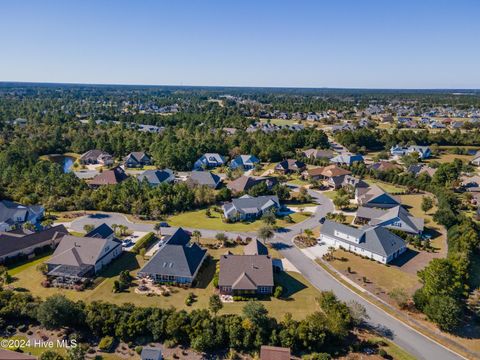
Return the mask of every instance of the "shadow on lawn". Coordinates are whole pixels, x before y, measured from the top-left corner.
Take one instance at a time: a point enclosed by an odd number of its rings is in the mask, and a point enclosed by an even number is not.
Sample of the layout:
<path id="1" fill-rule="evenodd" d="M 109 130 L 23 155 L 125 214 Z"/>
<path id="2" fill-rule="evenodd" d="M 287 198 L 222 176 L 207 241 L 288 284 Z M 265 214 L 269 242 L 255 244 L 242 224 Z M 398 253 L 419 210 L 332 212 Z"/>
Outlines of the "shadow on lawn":
<path id="1" fill-rule="evenodd" d="M 135 255 L 131 252 L 124 252 L 119 257 L 106 267 L 106 269 L 99 274 L 99 278 L 111 278 L 119 275 L 121 271 L 127 270 L 128 271 L 134 271 L 139 269 L 140 265 Z"/>
<path id="2" fill-rule="evenodd" d="M 96 213 L 88 215 L 89 218 L 96 219 L 103 219 L 111 217 L 111 215 L 103 213 Z"/>
<path id="3" fill-rule="evenodd" d="M 194 285 L 195 288 L 204 289 L 206 289 L 210 283 L 212 281 L 216 271 L 216 267 L 218 260 L 215 259 L 209 256 L 205 261 L 205 262 L 200 269 L 196 279 Z"/>
<path id="4" fill-rule="evenodd" d="M 391 262 L 390 261 L 390 265 L 397 267 L 401 267 L 407 263 L 419 254 L 419 251 L 414 250 L 410 248 L 406 248 L 408 249 L 399 257 Z"/>
<path id="5" fill-rule="evenodd" d="M 275 283 L 283 287 L 283 291 L 282 298 L 288 300 L 296 293 L 307 288 L 307 286 L 284 271 L 275 274 Z"/>
<path id="6" fill-rule="evenodd" d="M 271 245 L 273 249 L 278 250 L 284 250 L 290 248 L 292 248 L 292 245 L 287 244 L 280 242 L 272 242 Z"/>

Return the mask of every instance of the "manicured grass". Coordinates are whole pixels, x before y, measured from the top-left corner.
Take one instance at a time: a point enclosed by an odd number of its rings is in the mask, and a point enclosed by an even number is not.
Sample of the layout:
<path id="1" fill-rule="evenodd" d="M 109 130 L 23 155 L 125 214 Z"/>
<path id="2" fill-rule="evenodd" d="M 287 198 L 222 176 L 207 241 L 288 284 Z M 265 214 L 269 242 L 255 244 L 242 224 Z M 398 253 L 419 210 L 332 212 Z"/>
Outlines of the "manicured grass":
<path id="1" fill-rule="evenodd" d="M 405 189 L 401 187 L 391 184 L 371 179 L 365 179 L 365 183 L 366 182 L 370 185 L 374 185 L 374 184 L 380 187 L 385 191 L 389 193 L 404 193 Z"/>
<path id="2" fill-rule="evenodd" d="M 211 217 L 206 217 L 206 209 L 182 213 L 169 217 L 167 221 L 171 226 L 175 226 L 193 228 L 226 231 L 254 231 L 265 225 L 262 220 L 258 220 L 251 222 L 246 222 L 226 223 L 222 221 L 221 214 L 211 211 Z M 310 215 L 307 213 L 292 213 L 290 216 L 296 224 L 297 223 L 306 220 Z M 292 225 L 281 219 L 278 218 L 276 226 L 283 227 Z"/>
<path id="3" fill-rule="evenodd" d="M 299 178 L 295 178 L 297 179 L 288 180 L 288 184 L 289 183 L 296 185 L 303 186 L 309 185 L 309 182 L 301 179 Z"/>
<path id="4" fill-rule="evenodd" d="M 209 297 L 214 293 L 213 278 L 219 257 L 228 250 L 234 253 L 240 254 L 244 251 L 242 246 L 225 249 L 208 250 L 211 257 L 200 271 L 196 287 L 190 289 L 172 288 L 173 292 L 170 296 L 149 296 L 136 294 L 133 287 L 122 293 L 112 293 L 114 281 L 118 279 L 120 271 L 127 269 L 134 275 L 144 265 L 145 261 L 142 257 L 136 256 L 131 253 L 125 253 L 118 259 L 114 261 L 100 277 L 96 279 L 97 287 L 80 292 L 74 290 L 42 287 L 41 282 L 44 278 L 42 274 L 33 267 L 26 268 L 16 275 L 16 280 L 12 285 L 23 290 L 28 290 L 34 295 L 44 298 L 56 294 L 62 294 L 73 300 L 82 300 L 87 302 L 96 301 L 106 301 L 120 305 L 128 302 L 140 306 L 168 307 L 172 306 L 178 309 L 199 309 L 208 307 Z M 290 312 L 295 319 L 300 319 L 313 311 L 317 308 L 315 300 L 319 293 L 298 273 L 279 273 L 276 277 L 276 282 L 284 287 L 287 299 L 279 299 L 273 298 L 262 301 L 273 317 L 282 318 L 286 312 Z M 246 302 L 225 303 L 221 313 L 240 313 Z M 190 292 L 196 294 L 197 300 L 190 306 L 185 305 L 185 299 Z M 270 253 L 274 258 L 277 252 L 271 249 Z"/>
<path id="5" fill-rule="evenodd" d="M 387 266 L 371 260 L 362 258 L 359 256 L 340 249 L 335 250 L 335 260 L 329 263 L 338 270 L 345 274 L 349 266 L 353 274 L 348 277 L 362 280 L 364 275 L 370 283 L 371 282 L 388 293 L 392 290 L 398 288 L 402 288 L 411 294 L 418 286 L 418 279 L 416 275 L 404 272 L 393 266 Z M 345 257 L 346 261 L 338 260 Z"/>
<path id="6" fill-rule="evenodd" d="M 41 264 L 47 260 L 51 255 L 51 253 L 47 253 L 47 254 L 42 255 L 30 261 L 24 262 L 25 263 L 16 264 L 11 267 L 8 268 L 8 273 L 13 276 L 29 268 L 36 268 L 37 265 Z"/>
<path id="7" fill-rule="evenodd" d="M 376 338 L 373 340 L 380 341 L 386 344 L 386 346 L 380 346 L 380 348 L 384 349 L 386 352 L 396 360 L 415 360 L 416 358 L 389 340 L 385 338 Z"/>
<path id="8" fill-rule="evenodd" d="M 322 196 L 323 195 L 332 200 L 337 196 L 337 190 L 332 190 L 328 191 L 322 192 Z"/>
<path id="9" fill-rule="evenodd" d="M 276 119 L 261 119 L 260 122 L 266 123 L 270 122 L 272 124 L 280 126 L 289 125 L 298 124 L 298 122 L 294 120 Z"/>

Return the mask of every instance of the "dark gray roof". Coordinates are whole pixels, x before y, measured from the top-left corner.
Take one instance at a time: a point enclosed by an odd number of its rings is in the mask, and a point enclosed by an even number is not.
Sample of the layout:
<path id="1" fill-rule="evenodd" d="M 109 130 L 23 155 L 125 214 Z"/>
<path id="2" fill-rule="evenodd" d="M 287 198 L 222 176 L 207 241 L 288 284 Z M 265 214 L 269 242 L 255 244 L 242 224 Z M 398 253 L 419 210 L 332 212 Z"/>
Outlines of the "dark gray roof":
<path id="1" fill-rule="evenodd" d="M 386 209 L 381 209 L 365 207 L 359 207 L 357 211 L 357 216 L 363 218 L 370 219 L 370 225 L 382 225 L 392 220 L 397 218 L 401 220 L 411 228 L 411 229 L 417 231 L 415 232 L 423 231 L 424 227 L 424 219 L 420 218 L 413 217 L 406 209 L 399 205 L 392 208 Z"/>
<path id="2" fill-rule="evenodd" d="M 169 179 L 173 176 L 173 171 L 169 169 L 165 169 L 161 170 L 147 170 L 140 174 L 137 179 L 140 181 L 147 180 L 149 184 L 153 185 L 157 185 L 168 180 Z"/>
<path id="3" fill-rule="evenodd" d="M 29 212 L 35 213 L 39 213 L 44 209 L 38 205 L 33 205 L 29 206 L 20 204 L 12 201 L 6 200 L 0 200 L 0 223 L 4 222 L 8 222 L 8 220 L 13 220 L 12 218 L 19 212 L 25 212 L 25 218 L 27 218 Z M 14 221 L 11 222 L 14 223 Z"/>
<path id="4" fill-rule="evenodd" d="M 244 255 L 268 255 L 268 250 L 266 246 L 257 239 L 253 239 L 249 244 L 244 247 Z"/>
<path id="5" fill-rule="evenodd" d="M 328 220 L 326 220 L 321 229 L 321 234 L 337 239 L 341 241 L 366 250 L 378 255 L 388 257 L 388 256 L 405 247 L 405 243 L 402 238 L 394 234 L 384 227 L 378 226 L 369 226 L 362 228 L 356 228 Z M 360 240 L 359 243 L 347 240 L 345 238 L 335 235 L 335 231 L 348 235 Z"/>
<path id="6" fill-rule="evenodd" d="M 7 233 L 0 234 L 0 257 L 7 255 L 13 252 L 19 251 L 36 245 L 41 244 L 49 240 L 57 240 L 68 234 L 68 232 L 64 225 L 59 225 L 42 231 L 23 236 L 15 235 L 11 235 Z"/>
<path id="7" fill-rule="evenodd" d="M 188 177 L 188 182 L 189 182 L 195 185 L 204 185 L 209 186 L 215 188 L 217 187 L 221 180 L 221 178 L 217 175 L 208 171 L 191 171 Z"/>
<path id="8" fill-rule="evenodd" d="M 193 244 L 189 243 L 190 237 L 183 229 L 179 228 L 172 236 L 167 239 L 165 245 L 158 250 L 155 254 L 144 266 L 139 272 L 139 274 L 152 275 L 160 274 L 161 275 L 170 275 L 182 277 L 192 277 L 200 266 L 206 254 L 206 250 L 202 249 L 195 243 Z"/>
<path id="9" fill-rule="evenodd" d="M 255 289 L 259 286 L 273 286 L 273 267 L 272 260 L 269 256 L 263 255 L 235 255 L 227 254 L 220 257 L 219 286 L 230 286 L 234 289 L 243 290 L 251 290 Z"/>
<path id="10" fill-rule="evenodd" d="M 280 205 L 278 197 L 275 195 L 269 195 L 254 197 L 247 195 L 232 200 L 232 202 L 224 205 L 224 209 L 227 213 L 233 208 L 240 212 L 245 213 L 257 213 L 261 210 L 272 205 L 279 207 Z"/>
<path id="11" fill-rule="evenodd" d="M 87 237 L 93 237 L 102 238 L 104 239 L 108 237 L 114 233 L 113 229 L 112 229 L 105 223 L 103 223 L 84 236 Z"/>

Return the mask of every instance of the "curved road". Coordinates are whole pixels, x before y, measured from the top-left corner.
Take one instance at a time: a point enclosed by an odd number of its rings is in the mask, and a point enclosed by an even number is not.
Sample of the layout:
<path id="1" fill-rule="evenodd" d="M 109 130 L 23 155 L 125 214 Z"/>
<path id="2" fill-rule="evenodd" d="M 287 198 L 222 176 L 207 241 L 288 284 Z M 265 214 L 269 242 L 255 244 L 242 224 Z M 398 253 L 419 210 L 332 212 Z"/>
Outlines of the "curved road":
<path id="1" fill-rule="evenodd" d="M 344 301 L 356 301 L 364 306 L 369 317 L 368 324 L 380 330 L 386 336 L 415 357 L 421 359 L 455 360 L 464 358 L 440 344 L 423 335 L 401 321 L 393 317 L 368 301 L 339 282 L 321 267 L 309 258 L 292 243 L 293 237 L 308 228 L 313 228 L 319 225 L 319 220 L 334 209 L 332 201 L 318 192 L 309 190 L 309 194 L 317 201 L 319 205 L 316 212 L 308 219 L 287 229 L 283 232 L 277 232 L 274 238 L 271 242 L 300 272 L 313 286 L 320 290 L 332 290 L 338 298 Z M 95 214 L 76 219 L 71 223 L 70 228 L 76 231 L 82 231 L 85 224 L 99 225 L 103 223 L 112 224 L 124 224 L 134 231 L 148 232 L 153 230 L 153 225 L 142 223 L 132 223 L 122 214 L 108 213 L 110 214 Z M 244 236 L 255 236 L 255 232 L 245 233 L 225 232 L 228 237 Z M 219 231 L 199 229 L 204 237 L 214 237 Z M 172 234 L 177 228 L 162 228 L 162 234 Z M 187 228 L 185 230 L 195 230 Z"/>

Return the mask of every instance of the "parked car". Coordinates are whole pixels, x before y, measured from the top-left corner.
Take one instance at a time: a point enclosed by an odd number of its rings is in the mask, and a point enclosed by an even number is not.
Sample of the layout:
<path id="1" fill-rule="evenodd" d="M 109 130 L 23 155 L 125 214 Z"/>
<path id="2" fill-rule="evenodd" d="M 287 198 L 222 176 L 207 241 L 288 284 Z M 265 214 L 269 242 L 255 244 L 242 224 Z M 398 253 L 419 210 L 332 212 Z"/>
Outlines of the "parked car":
<path id="1" fill-rule="evenodd" d="M 128 239 L 127 239 L 123 241 L 122 244 L 123 247 L 129 247 L 133 245 L 133 244 L 132 240 Z"/>
<path id="2" fill-rule="evenodd" d="M 171 226 L 166 222 L 160 222 L 160 226 L 163 227 L 167 227 L 167 228 Z"/>
<path id="3" fill-rule="evenodd" d="M 319 221 L 320 224 L 323 224 L 325 221 L 326 220 L 325 217 L 322 217 Z"/>

